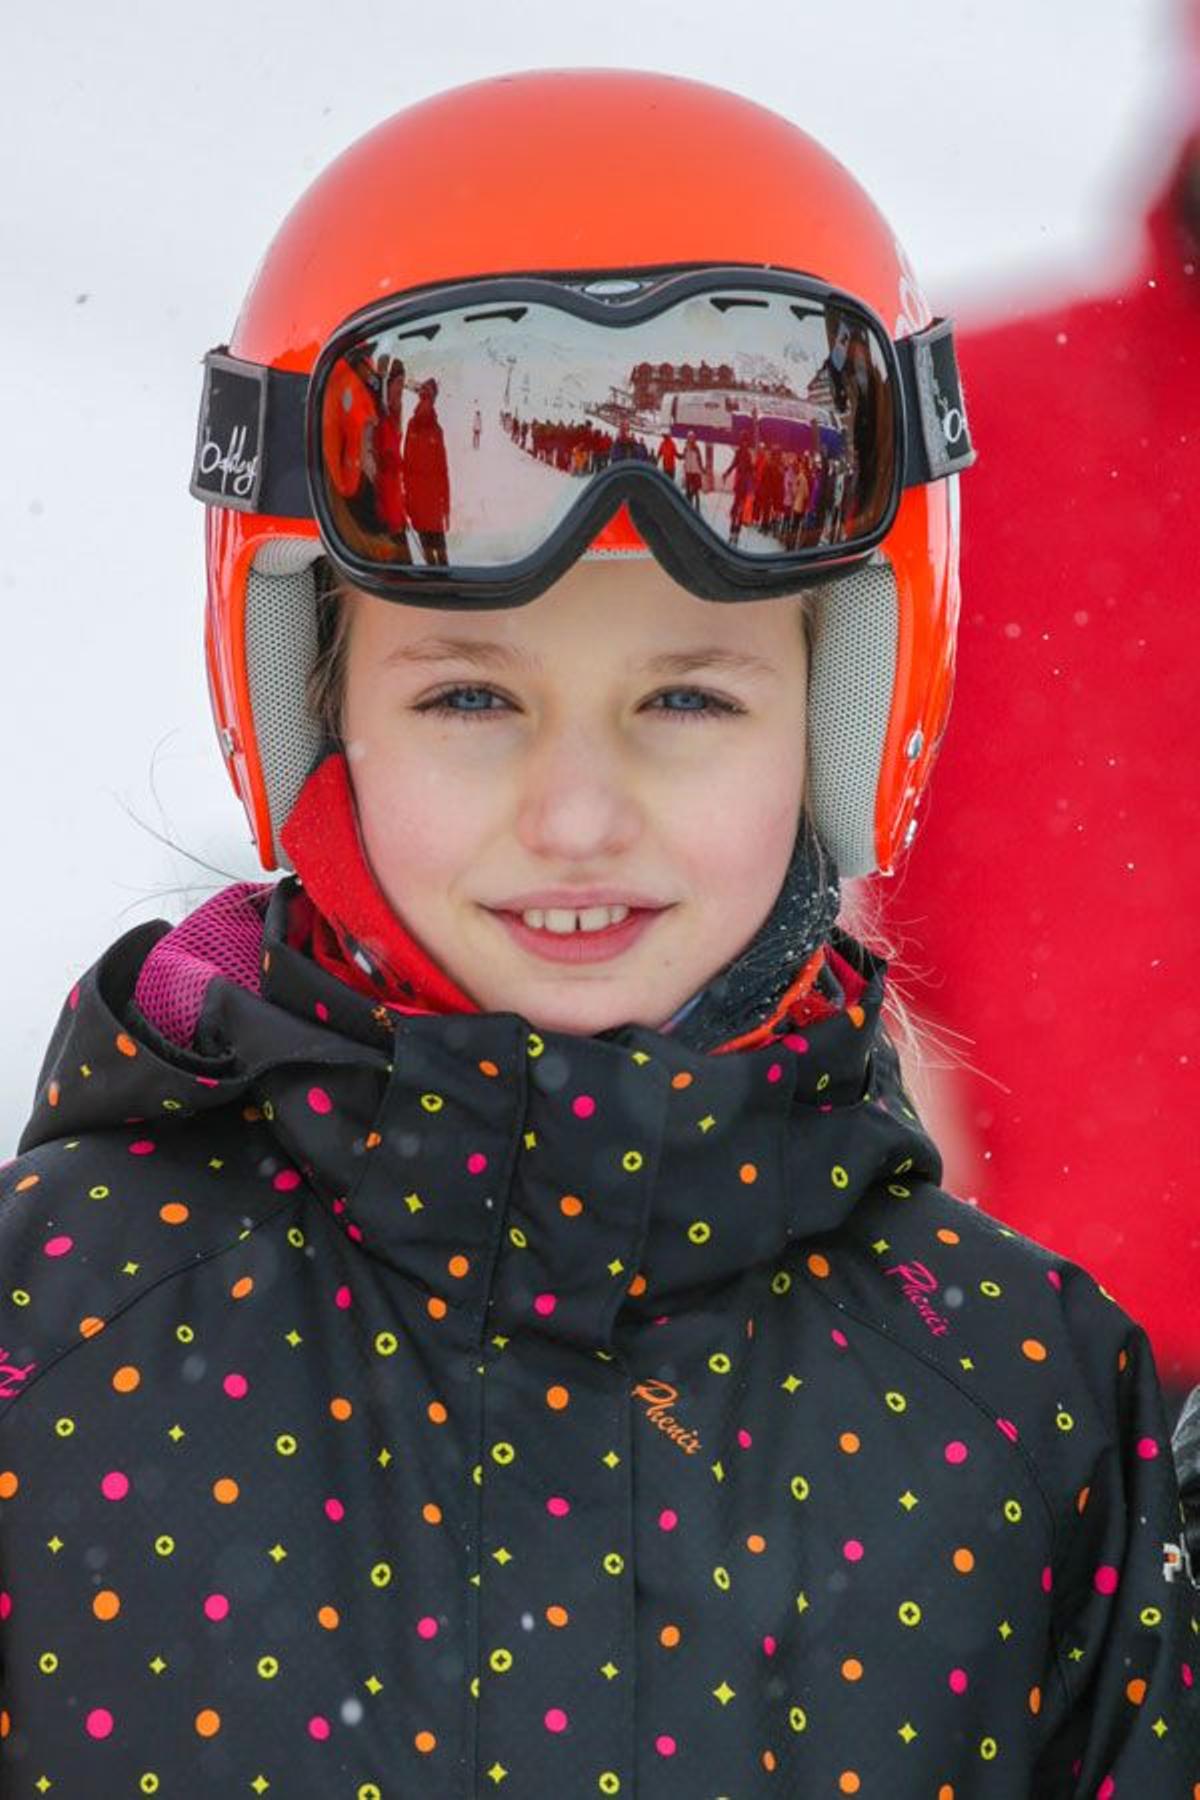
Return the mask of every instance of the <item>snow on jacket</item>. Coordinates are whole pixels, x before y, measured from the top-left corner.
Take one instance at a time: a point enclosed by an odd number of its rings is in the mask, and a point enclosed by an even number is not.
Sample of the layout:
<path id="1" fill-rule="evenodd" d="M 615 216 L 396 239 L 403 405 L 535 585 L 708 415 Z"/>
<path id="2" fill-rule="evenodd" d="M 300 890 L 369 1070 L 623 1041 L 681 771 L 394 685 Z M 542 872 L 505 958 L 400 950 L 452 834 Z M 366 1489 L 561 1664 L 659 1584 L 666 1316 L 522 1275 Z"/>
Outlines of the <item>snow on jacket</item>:
<path id="1" fill-rule="evenodd" d="M 164 1038 L 134 1002 L 139 972 L 177 938 L 163 921 L 135 927 L 100 957 L 63 1006 L 18 1158 L 0 1171 L 0 1649 L 0 1795 L 256 1794 L 331 1800 L 548 1800 L 757 1800 L 758 1795 L 1190 1797 L 1200 1772 L 1188 1587 L 1163 1575 L 1180 1508 L 1146 1339 L 1084 1273 L 939 1191 L 940 1160 L 909 1109 L 879 1017 L 886 967 L 847 938 L 837 944 L 868 978 L 861 1003 L 756 1050 L 704 1056 L 637 1024 L 586 1037 L 535 1031 L 517 1014 L 398 1014 L 359 995 L 286 942 L 288 880 L 243 892 L 266 926 L 255 961 L 170 964 L 199 1020 L 190 1050 Z"/>

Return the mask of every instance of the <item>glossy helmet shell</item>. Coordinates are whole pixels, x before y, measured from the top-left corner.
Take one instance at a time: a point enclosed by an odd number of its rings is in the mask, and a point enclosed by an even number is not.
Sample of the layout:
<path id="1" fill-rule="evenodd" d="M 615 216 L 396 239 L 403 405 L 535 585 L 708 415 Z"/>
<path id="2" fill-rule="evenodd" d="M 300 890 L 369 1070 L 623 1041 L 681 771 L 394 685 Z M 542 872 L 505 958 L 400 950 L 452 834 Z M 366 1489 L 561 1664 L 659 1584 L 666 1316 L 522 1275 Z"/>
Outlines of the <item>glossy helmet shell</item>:
<path id="1" fill-rule="evenodd" d="M 519 72 L 468 84 L 406 107 L 355 142 L 316 179 L 291 209 L 262 259 L 230 339 L 234 357 L 307 374 L 332 330 L 363 305 L 424 283 L 488 274 L 641 268 L 696 263 L 767 265 L 808 273 L 862 298 L 899 339 L 927 325 L 931 316 L 900 244 L 866 192 L 826 150 L 784 117 L 720 88 L 660 73 L 595 69 Z M 818 832 L 843 875 L 889 872 L 906 840 L 943 731 L 951 699 L 958 600 L 957 476 L 905 489 L 894 524 L 880 547 L 850 574 L 820 587 L 809 696 L 809 798 Z M 222 748 L 264 868 L 288 867 L 278 835 L 320 745 L 320 730 L 305 708 L 305 681 L 316 652 L 315 561 L 321 552 L 315 523 L 211 506 L 207 511 L 206 657 L 211 701 Z M 623 507 L 587 553 L 647 554 Z"/>

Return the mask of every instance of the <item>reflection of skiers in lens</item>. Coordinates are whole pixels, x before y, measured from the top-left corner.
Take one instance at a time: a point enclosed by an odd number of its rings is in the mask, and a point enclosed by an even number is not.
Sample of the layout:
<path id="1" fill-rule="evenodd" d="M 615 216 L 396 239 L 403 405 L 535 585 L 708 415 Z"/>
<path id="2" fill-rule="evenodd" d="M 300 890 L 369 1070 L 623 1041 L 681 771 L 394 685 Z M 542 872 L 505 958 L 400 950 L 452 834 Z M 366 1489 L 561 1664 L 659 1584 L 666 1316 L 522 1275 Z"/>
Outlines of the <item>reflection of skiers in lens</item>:
<path id="1" fill-rule="evenodd" d="M 448 560 L 445 534 L 449 526 L 450 501 L 448 468 L 443 431 L 436 412 L 437 381 L 431 378 L 421 383 L 418 403 L 407 428 L 404 445 L 404 480 L 409 518 L 419 537 L 427 564 L 445 566 Z"/>
<path id="2" fill-rule="evenodd" d="M 807 461 L 793 454 L 792 492 L 785 506 L 784 538 L 787 549 L 792 552 L 796 549 L 809 502 L 810 476 Z"/>
<path id="3" fill-rule="evenodd" d="M 375 510 L 380 524 L 395 540 L 394 548 L 395 560 L 410 563 L 412 558 L 407 536 L 408 516 L 405 497 L 403 465 L 403 401 L 405 373 L 403 364 L 393 364 L 388 373 L 385 386 L 385 410 L 374 426 L 371 439 L 373 453 Z"/>
<path id="4" fill-rule="evenodd" d="M 755 522 L 768 531 L 773 532 L 782 509 L 783 495 L 783 472 L 780 449 L 774 446 L 764 453 L 757 489 L 755 508 Z"/>
<path id="5" fill-rule="evenodd" d="M 724 473 L 724 480 L 733 475 L 733 496 L 731 508 L 729 542 L 735 545 L 739 540 L 742 524 L 750 522 L 753 503 L 755 474 L 754 457 L 750 447 L 748 427 L 744 429 L 735 454 Z"/>
<path id="6" fill-rule="evenodd" d="M 684 487 L 686 500 L 695 510 L 700 511 L 700 497 L 703 481 L 703 462 L 699 446 L 694 431 L 689 431 L 683 452 Z"/>
<path id="7" fill-rule="evenodd" d="M 639 454 L 637 442 L 633 436 L 628 420 L 623 419 L 620 424 L 617 438 L 612 446 L 609 459 L 610 463 L 636 458 Z"/>
<path id="8" fill-rule="evenodd" d="M 482 415 L 477 405 L 473 417 L 473 429 L 472 444 L 474 449 L 480 448 L 480 443 L 482 424 Z"/>
<path id="9" fill-rule="evenodd" d="M 673 438 L 668 432 L 663 439 L 657 457 L 664 474 L 674 483 L 677 463 L 677 449 Z"/>
<path id="10" fill-rule="evenodd" d="M 370 434 L 376 420 L 376 403 L 370 383 L 375 379 L 368 353 L 360 349 L 340 361 L 333 372 L 326 391 L 322 422 L 322 445 L 324 465 L 329 477 L 329 500 L 339 526 L 353 543 L 361 541 L 363 534 L 378 530 L 370 478 Z"/>

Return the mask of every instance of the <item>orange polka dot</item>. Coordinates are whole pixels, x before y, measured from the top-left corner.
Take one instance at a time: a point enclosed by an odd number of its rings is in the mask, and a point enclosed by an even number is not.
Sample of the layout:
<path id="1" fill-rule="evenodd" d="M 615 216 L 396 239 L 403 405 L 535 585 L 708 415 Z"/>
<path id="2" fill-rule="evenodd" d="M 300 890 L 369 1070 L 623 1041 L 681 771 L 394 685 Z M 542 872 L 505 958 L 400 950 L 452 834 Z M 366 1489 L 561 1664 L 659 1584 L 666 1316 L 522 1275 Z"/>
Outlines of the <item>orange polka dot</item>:
<path id="1" fill-rule="evenodd" d="M 554 1627 L 561 1628 L 567 1625 L 569 1617 L 568 1610 L 560 1605 L 554 1604 L 546 1607 L 546 1619 Z"/>
<path id="2" fill-rule="evenodd" d="M 584 1208 L 582 1200 L 573 1194 L 568 1194 L 561 1197 L 559 1204 L 561 1212 L 568 1217 L 577 1217 L 583 1212 Z"/>
<path id="3" fill-rule="evenodd" d="M 840 1449 L 847 1454 L 856 1454 L 860 1447 L 860 1439 L 854 1432 L 848 1431 L 841 1434 L 838 1441 Z"/>
<path id="4" fill-rule="evenodd" d="M 337 1629 L 340 1623 L 340 1616 L 337 1609 L 331 1605 L 326 1604 L 319 1608 L 316 1615 L 318 1622 L 324 1629 L 331 1630 Z"/>
<path id="5" fill-rule="evenodd" d="M 414 1739 L 414 1745 L 421 1754 L 430 1754 L 436 1746 L 437 1740 L 434 1732 L 423 1730 L 416 1733 Z"/>
<path id="6" fill-rule="evenodd" d="M 1040 1687 L 1034 1686 L 1030 1691 L 1028 1697 L 1028 1704 L 1030 1712 L 1035 1716 L 1040 1713 L 1042 1698 Z"/>
<path id="7" fill-rule="evenodd" d="M 446 1406 L 441 1401 L 432 1401 L 427 1408 L 427 1414 L 431 1422 L 438 1425 L 444 1424 L 449 1416 Z"/>
<path id="8" fill-rule="evenodd" d="M 848 1770 L 839 1775 L 839 1792 L 846 1794 L 854 1794 L 859 1792 L 861 1784 L 860 1779 L 856 1772 Z"/>
<path id="9" fill-rule="evenodd" d="M 444 1318 L 448 1311 L 448 1304 L 441 1296 L 431 1295 L 427 1302 L 427 1309 L 429 1316 L 437 1320 Z"/>
<path id="10" fill-rule="evenodd" d="M 469 1259 L 465 1255 L 457 1254 L 450 1258 L 447 1266 L 450 1274 L 457 1279 L 465 1277 L 470 1267 Z"/>
<path id="11" fill-rule="evenodd" d="M 215 1709 L 207 1708 L 201 1710 L 195 1717 L 195 1728 L 198 1734 L 203 1737 L 214 1737 L 220 1729 L 221 1722 L 219 1713 Z"/>
<path id="12" fill-rule="evenodd" d="M 116 1047 L 121 1054 L 130 1058 L 136 1057 L 138 1050 L 137 1046 L 133 1039 L 126 1033 L 119 1033 L 115 1040 Z"/>
<path id="13" fill-rule="evenodd" d="M 828 1259 L 819 1253 L 811 1253 L 807 1260 L 808 1269 L 814 1276 L 822 1279 L 828 1276 L 830 1272 L 830 1265 Z"/>
<path id="14" fill-rule="evenodd" d="M 219 1503 L 226 1504 L 234 1503 L 238 1498 L 240 1491 L 238 1483 L 233 1478 L 223 1477 L 214 1482 L 212 1491 L 214 1497 Z"/>
<path id="15" fill-rule="evenodd" d="M 61 1090 L 59 1084 L 55 1081 L 51 1081 L 48 1088 L 48 1100 L 51 1107 L 57 1107 L 59 1103 L 61 1095 Z"/>
<path id="16" fill-rule="evenodd" d="M 0 1709 L 0 1739 L 7 1738 L 11 1729 L 11 1720 L 9 1712 L 5 1709 Z"/>
<path id="17" fill-rule="evenodd" d="M 343 1422 L 351 1416 L 353 1409 L 352 1402 L 347 1398 L 340 1396 L 336 1396 L 330 1400 L 329 1411 L 334 1418 Z"/>
<path id="18" fill-rule="evenodd" d="M 681 1640 L 681 1632 L 679 1627 L 673 1624 L 667 1624 L 662 1627 L 659 1635 L 661 1644 L 668 1649 L 676 1647 Z"/>
<path id="19" fill-rule="evenodd" d="M 259 1109 L 251 1105 L 248 1105 L 242 1109 L 242 1117 L 245 1122 L 250 1123 L 255 1123 L 259 1121 L 262 1116 Z"/>
<path id="20" fill-rule="evenodd" d="M 762 1758 L 762 1765 L 767 1772 L 773 1772 L 777 1766 L 777 1760 L 774 1753 L 770 1749 L 763 1751 Z"/>
<path id="21" fill-rule="evenodd" d="M 16 1184 L 15 1192 L 20 1193 L 25 1192 L 39 1183 L 40 1177 L 36 1174 L 31 1174 L 26 1176 Z"/>
<path id="22" fill-rule="evenodd" d="M 645 1276 L 639 1272 L 630 1283 L 627 1291 L 633 1297 L 639 1297 L 646 1292 L 648 1283 Z"/>
<path id="23" fill-rule="evenodd" d="M 683 1089 L 691 1085 L 693 1078 L 692 1073 L 685 1071 L 680 1071 L 673 1076 L 671 1084 L 674 1089 Z"/>
<path id="24" fill-rule="evenodd" d="M 856 1682 L 862 1678 L 863 1672 L 863 1666 L 860 1660 L 851 1657 L 844 1660 L 841 1666 L 842 1677 L 849 1682 Z"/>
<path id="25" fill-rule="evenodd" d="M 1125 1691 L 1127 1697 L 1133 1705 L 1140 1706 L 1144 1700 L 1147 1689 L 1147 1682 L 1141 1678 L 1134 1678 L 1127 1683 Z"/>
<path id="26" fill-rule="evenodd" d="M 17 1493 L 19 1486 L 19 1479 L 15 1471 L 7 1470 L 0 1473 L 0 1499 L 10 1499 Z"/>
<path id="27" fill-rule="evenodd" d="M 950 1245 L 954 1245 L 960 1243 L 960 1234 L 949 1228 L 940 1228 L 936 1234 L 938 1240 L 943 1243 Z"/>
<path id="28" fill-rule="evenodd" d="M 564 1385 L 556 1384 L 548 1388 L 545 1395 L 546 1403 L 552 1410 L 563 1410 L 569 1405 L 570 1397 L 569 1391 Z"/>
<path id="29" fill-rule="evenodd" d="M 1021 1346 L 1022 1352 L 1028 1359 L 1034 1362 L 1041 1362 L 1046 1360 L 1048 1353 L 1045 1346 L 1038 1340 L 1030 1338 L 1023 1341 Z"/>
<path id="30" fill-rule="evenodd" d="M 753 1554 L 762 1554 L 766 1548 L 766 1540 L 762 1535 L 755 1533 L 749 1535 L 746 1540 L 747 1549 Z"/>
<path id="31" fill-rule="evenodd" d="M 744 1163 L 739 1170 L 739 1178 L 746 1185 L 756 1182 L 758 1173 L 756 1165 L 752 1163 Z"/>
<path id="32" fill-rule="evenodd" d="M 124 1393 L 136 1391 L 141 1381 L 140 1371 L 134 1366 L 126 1365 L 117 1369 L 112 1375 L 112 1385 L 116 1391 Z"/>
<path id="33" fill-rule="evenodd" d="M 97 1592 L 93 1599 L 92 1605 L 93 1613 L 98 1620 L 106 1621 L 116 1617 L 120 1610 L 121 1604 L 120 1597 L 115 1591 L 105 1589 Z"/>
<path id="34" fill-rule="evenodd" d="M 81 1337 L 88 1338 L 97 1334 L 104 1329 L 105 1320 L 90 1314 L 80 1321 L 79 1329 Z"/>
<path id="35" fill-rule="evenodd" d="M 1117 1365 L 1119 1372 L 1124 1372 L 1128 1364 L 1128 1354 L 1123 1348 L 1119 1353 Z"/>
<path id="36" fill-rule="evenodd" d="M 955 1570 L 961 1574 L 971 1573 L 975 1566 L 975 1556 L 969 1548 L 964 1546 L 954 1549 L 952 1560 Z"/>
<path id="37" fill-rule="evenodd" d="M 950 1784 L 943 1784 L 938 1791 L 937 1800 L 955 1800 L 954 1789 Z"/>
<path id="38" fill-rule="evenodd" d="M 437 1525 L 442 1522 L 443 1516 L 441 1507 L 433 1502 L 427 1502 L 422 1508 L 422 1517 L 425 1522 L 432 1525 Z"/>
<path id="39" fill-rule="evenodd" d="M 488 1059 L 484 1059 L 479 1062 L 478 1066 L 482 1073 L 490 1077 L 498 1076 L 499 1070 L 498 1066 L 494 1062 Z"/>
<path id="40" fill-rule="evenodd" d="M 252 1276 L 247 1275 L 240 1278 L 234 1283 L 230 1291 L 232 1299 L 239 1300 L 247 1296 L 253 1291 L 254 1281 Z"/>
<path id="41" fill-rule="evenodd" d="M 187 1205 L 181 1202 L 168 1202 L 159 1209 L 159 1215 L 164 1224 L 175 1225 L 185 1222 L 190 1215 L 190 1210 Z"/>
<path id="42" fill-rule="evenodd" d="M 864 1024 L 866 1016 L 865 1011 L 861 1005 L 854 1003 L 845 1008 L 847 1015 L 855 1026 L 859 1028 Z M 857 1791 L 857 1778 L 855 1789 L 850 1791 Z"/>
<path id="43" fill-rule="evenodd" d="M 379 1146 L 382 1141 L 381 1134 L 375 1131 L 369 1132 L 365 1141 L 365 1146 L 367 1150 L 371 1150 Z"/>
<path id="44" fill-rule="evenodd" d="M 1090 1487 L 1086 1485 L 1080 1489 L 1076 1499 L 1077 1512 L 1081 1514 L 1085 1511 L 1089 1501 L 1090 1495 Z"/>

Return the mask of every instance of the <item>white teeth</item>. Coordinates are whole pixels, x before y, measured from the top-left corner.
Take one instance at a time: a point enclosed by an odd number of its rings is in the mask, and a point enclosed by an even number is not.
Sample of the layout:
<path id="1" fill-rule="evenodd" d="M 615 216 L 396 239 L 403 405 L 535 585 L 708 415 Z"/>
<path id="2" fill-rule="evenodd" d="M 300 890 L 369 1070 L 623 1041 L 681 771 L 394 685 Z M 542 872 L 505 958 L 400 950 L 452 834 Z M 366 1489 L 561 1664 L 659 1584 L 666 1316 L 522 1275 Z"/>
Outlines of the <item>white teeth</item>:
<path id="1" fill-rule="evenodd" d="M 597 931 L 622 921 L 628 916 L 630 910 L 626 905 L 596 906 L 579 911 L 553 908 L 547 909 L 531 908 L 521 913 L 522 921 L 530 928 L 547 930 L 560 935 L 572 934 L 575 930 Z"/>

